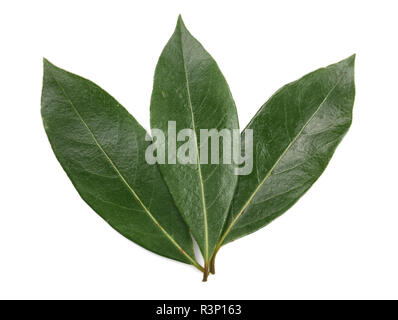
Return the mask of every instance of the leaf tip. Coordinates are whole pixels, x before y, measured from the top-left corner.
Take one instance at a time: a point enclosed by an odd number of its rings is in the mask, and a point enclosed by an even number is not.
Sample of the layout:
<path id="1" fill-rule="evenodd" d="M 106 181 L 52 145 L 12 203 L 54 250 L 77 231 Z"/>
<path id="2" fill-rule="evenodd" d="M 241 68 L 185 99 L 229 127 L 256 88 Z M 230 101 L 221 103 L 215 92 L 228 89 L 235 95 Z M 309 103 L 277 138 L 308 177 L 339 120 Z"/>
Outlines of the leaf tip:
<path id="1" fill-rule="evenodd" d="M 347 71 L 352 70 L 354 69 L 355 63 L 356 54 L 355 53 L 350 56 L 342 60 L 335 64 L 337 65 L 339 69 Z"/>
<path id="2" fill-rule="evenodd" d="M 352 66 L 354 65 L 356 57 L 356 54 L 355 53 L 353 54 L 344 60 L 342 61 L 346 62 L 347 65 Z"/>
<path id="3" fill-rule="evenodd" d="M 347 60 L 352 63 L 354 63 L 356 58 L 356 53 L 352 54 L 350 57 L 349 56 Z"/>
<path id="4" fill-rule="evenodd" d="M 179 14 L 177 22 L 176 29 L 182 30 L 186 30 L 186 27 L 182 18 L 182 16 L 183 15 Z"/>
<path id="5" fill-rule="evenodd" d="M 347 69 L 347 70 L 351 70 L 350 72 L 354 73 L 355 63 L 356 55 L 355 53 L 353 54 L 344 60 L 343 63 Z"/>
<path id="6" fill-rule="evenodd" d="M 51 68 L 49 67 L 54 67 L 54 65 L 48 60 L 44 57 L 43 58 L 43 68 L 46 69 Z"/>

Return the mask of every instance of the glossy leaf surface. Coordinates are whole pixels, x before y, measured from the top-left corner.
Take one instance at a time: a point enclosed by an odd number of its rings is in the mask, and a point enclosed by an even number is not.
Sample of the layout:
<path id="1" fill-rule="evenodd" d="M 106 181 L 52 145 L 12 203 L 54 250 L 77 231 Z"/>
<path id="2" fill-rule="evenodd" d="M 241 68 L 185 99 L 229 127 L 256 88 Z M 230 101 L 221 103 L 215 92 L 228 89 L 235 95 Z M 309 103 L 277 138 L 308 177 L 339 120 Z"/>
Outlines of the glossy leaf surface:
<path id="1" fill-rule="evenodd" d="M 208 261 L 220 237 L 228 212 L 238 177 L 234 173 L 234 166 L 230 164 L 201 164 L 199 143 L 200 129 L 238 129 L 238 120 L 235 105 L 228 86 L 216 63 L 197 40 L 190 34 L 184 25 L 181 18 L 179 18 L 175 31 L 162 53 L 156 68 L 151 104 L 151 129 L 160 129 L 168 135 L 168 121 L 175 121 L 177 134 L 182 129 L 191 128 L 194 132 L 194 140 L 195 150 L 194 163 L 182 164 L 177 160 L 175 164 L 168 163 L 160 165 L 160 169 L 176 204 L 184 218 L 197 242 L 206 261 Z M 177 141 L 177 149 L 187 141 Z M 171 149 L 167 146 L 167 155 L 170 156 Z M 223 157 L 221 146 L 219 158 Z M 168 136 L 169 141 L 176 137 Z"/>
<path id="2" fill-rule="evenodd" d="M 328 67 L 317 70 L 283 87 L 272 96 L 261 108 L 246 128 L 253 130 L 253 170 L 251 174 L 246 176 L 240 176 L 230 215 L 221 242 L 226 243 L 255 231 L 263 227 L 290 208 L 311 186 L 323 172 L 330 160 L 336 148 L 346 133 L 352 121 L 352 111 L 355 93 L 354 80 L 354 65 L 355 55 Z"/>
<path id="3" fill-rule="evenodd" d="M 150 141 L 145 141 L 146 132 L 130 114 L 112 97 L 92 82 L 58 68 L 45 60 L 42 99 L 42 116 L 46 132 L 56 156 L 82 198 L 104 219 L 115 229 L 129 239 L 145 248 L 163 256 L 187 263 L 195 264 L 192 242 L 188 229 L 178 212 L 156 166 L 147 164 L 144 155 Z"/>

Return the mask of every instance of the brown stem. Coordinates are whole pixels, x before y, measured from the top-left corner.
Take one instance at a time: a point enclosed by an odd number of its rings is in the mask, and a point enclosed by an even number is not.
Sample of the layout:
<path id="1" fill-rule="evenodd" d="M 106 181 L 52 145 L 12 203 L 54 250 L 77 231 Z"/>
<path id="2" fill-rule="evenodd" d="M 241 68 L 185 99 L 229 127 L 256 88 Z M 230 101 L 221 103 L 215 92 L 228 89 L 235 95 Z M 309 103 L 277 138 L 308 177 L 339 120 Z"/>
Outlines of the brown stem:
<path id="1" fill-rule="evenodd" d="M 205 264 L 205 265 L 203 273 L 203 280 L 201 281 L 206 282 L 209 274 L 209 268 L 208 264 Z"/>

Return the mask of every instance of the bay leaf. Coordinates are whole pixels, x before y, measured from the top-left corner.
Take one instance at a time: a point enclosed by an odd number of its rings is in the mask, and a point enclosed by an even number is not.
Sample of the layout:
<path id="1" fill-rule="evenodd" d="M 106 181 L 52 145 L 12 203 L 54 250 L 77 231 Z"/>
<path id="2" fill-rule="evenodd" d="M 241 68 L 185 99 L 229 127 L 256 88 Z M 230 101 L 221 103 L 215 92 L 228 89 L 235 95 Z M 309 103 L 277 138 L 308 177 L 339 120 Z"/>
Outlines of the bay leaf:
<path id="1" fill-rule="evenodd" d="M 182 262 L 192 264 L 202 270 L 195 259 L 191 237 L 188 229 L 178 212 L 156 165 L 149 165 L 145 160 L 145 150 L 151 142 L 145 140 L 146 132 L 132 116 L 111 96 L 92 82 L 63 70 L 44 60 L 44 73 L 41 109 L 44 126 L 55 155 L 84 201 L 117 231 L 130 240 L 147 249 L 160 255 Z"/>
<path id="2" fill-rule="evenodd" d="M 174 138 L 168 132 L 170 121 L 175 123 L 177 133 L 186 128 L 191 129 L 193 133 L 194 153 L 193 162 L 186 164 L 181 163 L 177 160 L 175 164 L 168 161 L 160 165 L 160 170 L 165 180 L 171 194 L 179 210 L 197 242 L 207 264 L 223 229 L 237 181 L 237 177 L 234 173 L 234 165 L 223 162 L 218 163 L 204 163 L 200 150 L 203 142 L 199 138 L 201 129 L 239 129 L 238 120 L 235 104 L 227 84 L 219 68 L 214 60 L 198 41 L 191 35 L 179 16 L 175 31 L 162 52 L 156 68 L 151 103 L 151 129 L 160 129 L 166 134 L 167 140 L 166 146 L 168 160 L 173 158 L 173 151 L 169 144 Z M 184 147 L 185 141 L 177 141 L 177 148 Z M 221 147 L 219 157 L 222 158 L 224 151 Z"/>
<path id="3" fill-rule="evenodd" d="M 217 249 L 222 245 L 251 233 L 263 227 L 288 210 L 313 184 L 319 177 L 325 169 L 337 147 L 351 125 L 353 104 L 355 95 L 354 76 L 354 68 L 355 54 L 343 61 L 315 71 L 283 87 L 272 96 L 260 109 L 242 133 L 242 150 L 245 143 L 243 137 L 248 129 L 253 130 L 253 171 L 248 175 L 240 176 L 224 233 L 219 242 Z"/>

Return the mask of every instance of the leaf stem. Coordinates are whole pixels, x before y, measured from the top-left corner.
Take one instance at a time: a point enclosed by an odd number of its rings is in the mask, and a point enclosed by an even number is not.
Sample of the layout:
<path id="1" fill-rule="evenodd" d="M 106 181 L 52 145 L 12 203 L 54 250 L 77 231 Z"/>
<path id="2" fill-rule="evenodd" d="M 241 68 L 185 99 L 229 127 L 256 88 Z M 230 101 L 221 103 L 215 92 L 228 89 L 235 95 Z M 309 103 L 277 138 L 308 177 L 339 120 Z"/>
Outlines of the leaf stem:
<path id="1" fill-rule="evenodd" d="M 221 247 L 222 243 L 222 242 L 224 239 L 223 237 L 217 245 L 211 258 L 210 263 L 210 273 L 215 274 L 215 259 L 218 252 Z"/>
<path id="2" fill-rule="evenodd" d="M 210 272 L 211 274 L 215 274 L 215 263 L 216 253 L 215 251 L 210 261 Z"/>
<path id="3" fill-rule="evenodd" d="M 206 263 L 204 268 L 203 275 L 203 280 L 201 281 L 205 282 L 207 281 L 209 273 L 209 267 L 208 263 Z"/>

